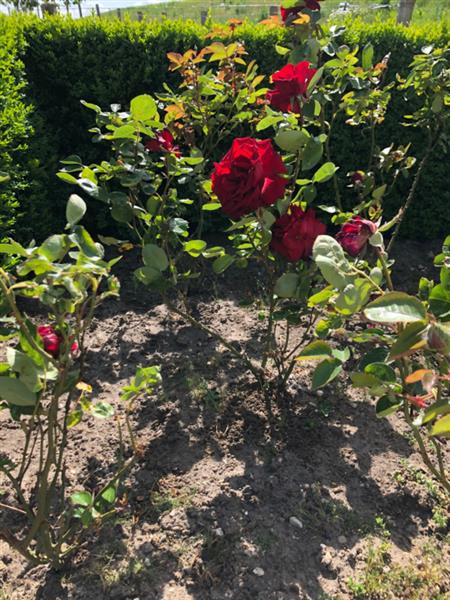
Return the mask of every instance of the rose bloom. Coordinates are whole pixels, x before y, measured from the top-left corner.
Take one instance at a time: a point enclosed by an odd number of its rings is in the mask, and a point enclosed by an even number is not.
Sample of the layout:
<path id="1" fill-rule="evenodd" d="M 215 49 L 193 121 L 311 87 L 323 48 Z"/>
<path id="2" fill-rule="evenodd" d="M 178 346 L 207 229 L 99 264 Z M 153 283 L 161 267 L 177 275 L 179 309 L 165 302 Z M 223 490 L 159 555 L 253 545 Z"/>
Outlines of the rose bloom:
<path id="1" fill-rule="evenodd" d="M 215 163 L 215 169 L 212 174 L 212 190 L 218 197 L 224 213 L 235 220 L 261 207 L 271 205 L 284 195 L 287 179 L 282 177 L 287 171 L 278 153 L 274 150 L 271 140 L 261 140 L 248 137 L 244 138 L 236 138 L 233 142 L 231 148 L 219 163 Z"/>
<path id="2" fill-rule="evenodd" d="M 290 111 L 300 113 L 300 106 L 298 98 L 300 96 L 306 97 L 308 85 L 310 81 L 316 72 L 316 69 L 311 68 L 309 61 L 302 61 L 295 65 L 289 63 L 284 67 L 272 75 L 272 80 L 275 86 L 274 90 L 268 91 L 266 97 L 271 106 L 284 112 Z"/>
<path id="3" fill-rule="evenodd" d="M 174 154 L 178 157 L 182 156 L 181 155 L 180 147 L 174 144 L 174 139 L 172 135 L 168 129 L 165 129 L 158 133 L 156 138 L 148 141 L 145 145 L 146 149 L 152 152 L 169 152 Z"/>
<path id="4" fill-rule="evenodd" d="M 336 239 L 347 253 L 354 257 L 358 256 L 366 246 L 368 240 L 377 230 L 376 224 L 369 220 L 364 219 L 359 216 L 353 216 L 348 222 L 343 225 L 341 229 L 336 235 Z"/>
<path id="5" fill-rule="evenodd" d="M 38 334 L 43 342 L 44 350 L 51 355 L 56 358 L 58 357 L 60 351 L 60 347 L 63 340 L 62 336 L 56 332 L 56 330 L 50 325 L 43 326 L 39 326 L 37 329 Z M 75 342 L 73 342 L 70 349 L 71 352 L 74 353 L 78 350 L 78 344 Z"/>
<path id="6" fill-rule="evenodd" d="M 326 233 L 326 226 L 316 218 L 315 210 L 310 208 L 305 212 L 299 206 L 292 205 L 286 213 L 277 219 L 273 226 L 271 245 L 272 250 L 285 257 L 288 261 L 295 262 L 301 259 L 306 259 L 311 255 L 314 242 L 318 236 Z"/>
<path id="7" fill-rule="evenodd" d="M 320 10 L 320 6 L 319 2 L 323 0 L 304 0 L 305 4 L 289 8 L 280 7 L 281 15 L 283 22 L 286 22 L 288 18 L 292 15 L 297 15 L 299 11 L 300 11 L 304 8 L 311 10 Z"/>

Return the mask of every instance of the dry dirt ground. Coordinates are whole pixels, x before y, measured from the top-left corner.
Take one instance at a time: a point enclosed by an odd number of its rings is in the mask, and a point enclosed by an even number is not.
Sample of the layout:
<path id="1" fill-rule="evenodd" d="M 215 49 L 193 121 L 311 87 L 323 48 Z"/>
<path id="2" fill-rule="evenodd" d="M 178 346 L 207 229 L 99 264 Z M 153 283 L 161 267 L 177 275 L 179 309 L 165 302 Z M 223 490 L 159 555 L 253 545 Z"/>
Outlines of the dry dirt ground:
<path id="1" fill-rule="evenodd" d="M 298 367 L 289 386 L 293 409 L 274 443 L 269 436 L 263 402 L 248 375 L 215 340 L 187 325 L 141 288 L 124 279 L 121 301 L 110 301 L 100 309 L 89 335 L 86 381 L 92 385 L 98 398 L 117 404 L 120 389 L 140 365 L 161 364 L 164 383 L 154 396 L 143 398 L 135 412 L 135 428 L 143 455 L 126 481 L 128 503 L 104 529 L 88 538 L 68 568 L 57 574 L 42 567 L 30 569 L 4 545 L 0 545 L 1 600 L 43 599 L 192 600 L 267 600 L 371 598 L 450 599 L 447 510 L 438 491 L 422 469 L 420 459 L 399 418 L 376 420 L 372 401 L 349 392 L 344 377 L 318 394 L 308 392 L 309 371 Z M 239 297 L 252 294 L 253 280 L 243 282 L 239 275 L 223 277 L 217 288 L 189 299 L 202 318 L 251 352 L 261 335 L 256 310 L 239 306 Z M 74 486 L 98 486 L 113 461 L 117 437 L 114 422 L 87 420 L 72 431 L 68 477 Z M 431 248 L 403 243 L 398 271 L 405 288 L 414 289 L 418 276 L 425 274 Z M 3 417 L 0 423 L 0 446 L 14 452 L 20 441 L 20 432 Z"/>

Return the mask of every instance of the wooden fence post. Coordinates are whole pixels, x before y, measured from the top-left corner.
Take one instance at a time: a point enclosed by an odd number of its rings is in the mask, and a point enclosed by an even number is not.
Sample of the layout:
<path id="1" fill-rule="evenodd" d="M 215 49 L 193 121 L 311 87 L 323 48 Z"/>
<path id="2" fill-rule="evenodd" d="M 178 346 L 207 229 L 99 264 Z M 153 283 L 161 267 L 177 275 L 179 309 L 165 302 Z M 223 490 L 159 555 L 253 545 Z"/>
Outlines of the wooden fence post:
<path id="1" fill-rule="evenodd" d="M 208 14 L 208 11 L 206 10 L 201 10 L 200 17 L 201 24 L 204 25 L 206 22 Z"/>
<path id="2" fill-rule="evenodd" d="M 142 11 L 138 11 L 137 14 L 137 18 L 138 22 L 142 22 L 143 20 L 143 13 Z"/>
<path id="3" fill-rule="evenodd" d="M 117 8 L 117 16 L 120 21 L 122 20 L 122 18 L 121 9 L 119 8 Z"/>
<path id="4" fill-rule="evenodd" d="M 99 4 L 97 4 L 95 5 L 97 17 L 99 17 L 100 19 L 101 16 Z"/>

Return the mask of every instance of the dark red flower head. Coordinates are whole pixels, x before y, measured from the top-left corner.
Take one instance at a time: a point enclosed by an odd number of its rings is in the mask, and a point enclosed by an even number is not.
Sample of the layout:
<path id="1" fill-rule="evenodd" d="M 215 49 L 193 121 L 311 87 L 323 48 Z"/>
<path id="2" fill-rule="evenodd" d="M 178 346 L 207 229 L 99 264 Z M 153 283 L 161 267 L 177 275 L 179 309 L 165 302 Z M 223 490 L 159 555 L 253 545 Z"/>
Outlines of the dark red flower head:
<path id="1" fill-rule="evenodd" d="M 50 325 L 46 325 L 44 326 L 38 326 L 37 331 L 43 342 L 44 350 L 51 355 L 56 358 L 58 357 L 60 351 L 60 347 L 63 340 L 62 336 Z M 73 354 L 78 350 L 78 344 L 75 342 L 73 342 L 70 349 Z"/>
<path id="2" fill-rule="evenodd" d="M 313 11 L 321 9 L 319 2 L 323 0 L 302 0 L 302 3 L 297 6 L 288 8 L 280 7 L 281 15 L 283 22 L 287 21 L 291 15 L 297 15 L 302 9 L 306 8 Z"/>
<path id="3" fill-rule="evenodd" d="M 266 96 L 271 106 L 285 112 L 289 111 L 298 113 L 300 110 L 299 96 L 306 97 L 308 85 L 317 70 L 310 67 L 309 61 L 302 61 L 295 65 L 288 64 L 280 70 L 272 75 L 272 80 L 275 86 L 273 90 L 269 91 Z"/>
<path id="4" fill-rule="evenodd" d="M 336 239 L 347 253 L 354 257 L 358 256 L 366 246 L 368 240 L 377 230 L 377 225 L 371 221 L 364 219 L 359 216 L 354 216 L 346 223 L 342 227 L 340 231 L 336 234 Z"/>
<path id="5" fill-rule="evenodd" d="M 146 149 L 152 152 L 167 152 L 172 153 L 179 157 L 181 156 L 181 152 L 179 146 L 174 144 L 174 139 L 172 135 L 168 129 L 163 129 L 165 130 L 160 131 L 155 139 L 149 140 L 145 145 Z"/>
<path id="6" fill-rule="evenodd" d="M 354 172 L 351 175 L 351 179 L 354 185 L 361 185 L 364 181 L 366 176 L 364 172 L 364 171 L 359 170 Z"/>
<path id="7" fill-rule="evenodd" d="M 315 210 L 310 208 L 305 212 L 299 206 L 292 205 L 286 213 L 277 219 L 273 226 L 272 233 L 271 248 L 289 261 L 293 262 L 307 258 L 311 255 L 314 242 L 318 236 L 326 233 L 326 226 L 316 218 Z"/>
<path id="8" fill-rule="evenodd" d="M 212 189 L 221 202 L 223 212 L 233 219 L 238 219 L 260 207 L 268 206 L 273 204 L 284 195 L 287 179 L 282 176 L 287 170 L 278 154 L 273 148 L 271 140 L 261 140 L 248 137 L 235 139 L 230 150 L 219 163 L 215 163 L 215 169 L 212 174 Z"/>

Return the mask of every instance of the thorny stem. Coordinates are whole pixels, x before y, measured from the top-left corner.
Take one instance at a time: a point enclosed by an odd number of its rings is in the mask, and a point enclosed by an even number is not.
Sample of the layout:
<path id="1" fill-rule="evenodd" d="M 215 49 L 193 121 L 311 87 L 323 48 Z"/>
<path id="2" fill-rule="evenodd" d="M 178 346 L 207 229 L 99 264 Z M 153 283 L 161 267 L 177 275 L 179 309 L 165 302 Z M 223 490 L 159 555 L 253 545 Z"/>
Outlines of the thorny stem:
<path id="1" fill-rule="evenodd" d="M 325 120 L 324 110 L 322 108 L 320 118 L 323 132 L 326 133 L 325 150 L 327 161 L 331 162 L 331 156 L 330 141 L 331 135 L 336 118 L 339 111 L 333 112 L 330 122 L 328 124 Z M 338 207 L 341 212 L 343 211 L 343 207 L 342 202 L 337 175 L 334 172 L 332 179 L 335 193 L 336 203 Z"/>

